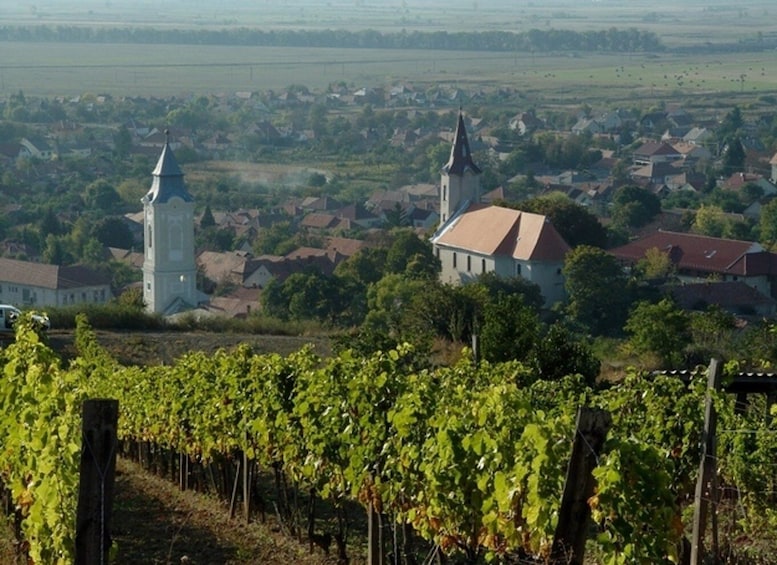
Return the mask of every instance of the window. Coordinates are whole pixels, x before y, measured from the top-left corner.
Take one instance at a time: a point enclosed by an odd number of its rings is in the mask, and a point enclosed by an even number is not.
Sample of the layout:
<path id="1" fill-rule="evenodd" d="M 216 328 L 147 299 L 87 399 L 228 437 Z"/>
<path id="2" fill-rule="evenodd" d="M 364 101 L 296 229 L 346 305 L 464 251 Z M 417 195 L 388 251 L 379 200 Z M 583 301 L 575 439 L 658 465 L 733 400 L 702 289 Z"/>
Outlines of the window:
<path id="1" fill-rule="evenodd" d="M 457 266 L 457 255 L 454 251 L 452 259 L 453 268 L 456 268 Z"/>
<path id="2" fill-rule="evenodd" d="M 482 259 L 481 272 L 484 273 L 486 272 L 486 260 L 484 259 Z"/>
<path id="3" fill-rule="evenodd" d="M 516 264 L 516 275 L 519 276 L 521 275 L 521 264 Z"/>
<path id="4" fill-rule="evenodd" d="M 152 227 L 150 224 L 148 227 L 148 247 L 151 248 L 152 246 L 153 238 L 152 231 Z"/>
<path id="5" fill-rule="evenodd" d="M 471 256 L 468 255 L 467 258 L 467 271 L 470 272 L 471 270 Z"/>

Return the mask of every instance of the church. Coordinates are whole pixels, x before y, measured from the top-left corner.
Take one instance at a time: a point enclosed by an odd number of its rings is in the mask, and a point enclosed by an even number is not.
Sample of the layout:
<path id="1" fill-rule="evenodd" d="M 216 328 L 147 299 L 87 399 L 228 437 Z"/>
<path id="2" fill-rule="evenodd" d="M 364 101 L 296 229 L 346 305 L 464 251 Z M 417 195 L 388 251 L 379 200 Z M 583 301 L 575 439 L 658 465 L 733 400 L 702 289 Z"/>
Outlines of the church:
<path id="1" fill-rule="evenodd" d="M 481 170 L 473 161 L 462 112 L 460 112 L 449 159 L 441 171 L 440 196 L 440 226 L 431 239 L 434 251 L 441 263 L 441 282 L 452 284 L 465 284 L 473 281 L 482 273 L 493 272 L 503 277 L 519 276 L 539 286 L 547 308 L 566 299 L 562 269 L 565 256 L 570 248 L 546 216 L 482 203 L 480 181 Z"/>
<path id="2" fill-rule="evenodd" d="M 143 298 L 148 312 L 169 315 L 196 308 L 199 301 L 199 294 L 196 288 L 196 273 L 194 231 L 194 202 L 184 183 L 183 174 L 170 147 L 168 135 L 157 164 L 152 173 L 153 178 L 151 188 L 141 200 L 144 208 L 144 251 L 143 274 Z"/>

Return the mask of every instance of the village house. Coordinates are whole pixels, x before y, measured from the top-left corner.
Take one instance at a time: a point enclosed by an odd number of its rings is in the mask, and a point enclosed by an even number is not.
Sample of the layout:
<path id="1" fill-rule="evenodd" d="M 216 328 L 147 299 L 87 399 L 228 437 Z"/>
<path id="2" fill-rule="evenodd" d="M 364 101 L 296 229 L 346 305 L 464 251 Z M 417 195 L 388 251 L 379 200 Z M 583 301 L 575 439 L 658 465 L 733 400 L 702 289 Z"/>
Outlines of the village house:
<path id="1" fill-rule="evenodd" d="M 743 282 L 768 297 L 777 298 L 777 254 L 766 251 L 759 243 L 710 237 L 696 234 L 665 231 L 660 230 L 610 251 L 612 255 L 628 266 L 633 266 L 643 259 L 649 249 L 657 249 L 666 254 L 676 269 L 677 277 L 681 282 L 687 283 L 710 282 Z"/>
<path id="2" fill-rule="evenodd" d="M 81 265 L 63 266 L 0 258 L 0 302 L 24 306 L 46 307 L 51 306 L 63 306 L 81 304 L 104 304 L 112 298 L 110 278 Z"/>

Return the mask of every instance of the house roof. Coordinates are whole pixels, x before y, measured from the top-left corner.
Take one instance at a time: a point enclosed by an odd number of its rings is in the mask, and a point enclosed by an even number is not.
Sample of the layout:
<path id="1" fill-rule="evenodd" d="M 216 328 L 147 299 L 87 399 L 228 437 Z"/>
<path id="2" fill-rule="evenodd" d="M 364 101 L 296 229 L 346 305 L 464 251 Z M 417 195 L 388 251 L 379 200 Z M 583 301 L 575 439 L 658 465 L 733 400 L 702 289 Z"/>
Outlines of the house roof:
<path id="1" fill-rule="evenodd" d="M 733 174 L 721 184 L 722 187 L 730 190 L 738 190 L 748 183 L 758 183 L 764 180 L 763 175 L 741 172 Z"/>
<path id="2" fill-rule="evenodd" d="M 467 171 L 477 174 L 481 174 L 481 169 L 473 162 L 463 117 L 463 113 L 459 112 L 457 127 L 455 133 L 450 155 L 448 162 L 444 165 L 443 169 L 446 173 L 461 176 Z"/>
<path id="3" fill-rule="evenodd" d="M 202 267 L 206 277 L 215 282 L 231 280 L 242 283 L 246 275 L 251 272 L 250 259 L 245 253 L 229 252 L 204 251 L 197 256 L 197 264 Z"/>
<path id="4" fill-rule="evenodd" d="M 110 285 L 110 278 L 106 276 L 81 265 L 65 266 L 30 262 L 4 258 L 0 258 L 0 280 L 3 282 L 56 290 L 63 290 L 93 286 Z"/>
<path id="5" fill-rule="evenodd" d="M 330 228 L 338 223 L 338 218 L 331 214 L 312 212 L 305 216 L 300 223 L 301 227 L 320 229 L 325 229 Z"/>
<path id="6" fill-rule="evenodd" d="M 647 250 L 655 248 L 667 253 L 674 264 L 680 269 L 708 273 L 714 273 L 745 276 L 772 275 L 777 274 L 777 255 L 765 251 L 759 243 L 710 237 L 695 234 L 665 231 L 659 230 L 638 240 L 609 251 L 620 260 L 635 263 L 644 257 Z"/>
<path id="7" fill-rule="evenodd" d="M 347 257 L 354 255 L 359 250 L 368 246 L 368 245 L 365 241 L 350 238 L 336 237 L 329 237 L 325 239 L 327 252 L 333 253 L 331 252 L 338 253 Z"/>
<path id="8" fill-rule="evenodd" d="M 678 151 L 669 144 L 662 142 L 647 142 L 635 150 L 634 154 L 642 156 L 676 155 L 679 155 Z"/>
<path id="9" fill-rule="evenodd" d="M 509 256 L 519 260 L 561 261 L 570 248 L 545 216 L 497 206 L 471 205 L 467 210 L 452 219 L 433 239 L 433 244 L 473 251 L 481 254 Z"/>

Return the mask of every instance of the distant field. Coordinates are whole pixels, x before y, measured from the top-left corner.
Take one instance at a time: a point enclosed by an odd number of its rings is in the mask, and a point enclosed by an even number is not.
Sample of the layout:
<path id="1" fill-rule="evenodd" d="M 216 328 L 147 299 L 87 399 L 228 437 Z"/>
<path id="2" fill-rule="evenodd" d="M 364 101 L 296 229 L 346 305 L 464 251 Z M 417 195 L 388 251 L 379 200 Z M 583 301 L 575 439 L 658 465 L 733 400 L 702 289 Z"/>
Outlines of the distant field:
<path id="1" fill-rule="evenodd" d="M 777 91 L 777 53 L 759 53 L 701 56 L 625 54 L 581 54 L 574 56 L 470 52 L 351 49 L 325 49 L 207 46 L 58 44 L 54 43 L 2 43 L 0 62 L 0 98 L 22 90 L 26 95 L 71 96 L 87 93 L 97 94 L 157 96 L 280 89 L 296 83 L 319 89 L 342 80 L 351 86 L 376 85 L 406 80 L 419 85 L 446 84 L 452 86 L 484 85 L 513 87 L 547 101 L 559 100 L 575 103 L 591 99 L 622 100 L 683 95 L 724 95 L 772 93 Z"/>
<path id="2" fill-rule="evenodd" d="M 590 1 L 568 0 L 297 0 L 250 2 L 231 0 L 184 2 L 169 1 L 157 2 L 143 1 L 67 0 L 45 3 L 29 3 L 10 0 L 0 0 L 0 22 L 7 24 L 32 25 L 40 24 L 59 25 L 115 26 L 120 25 L 190 28 L 217 28 L 258 27 L 265 29 L 374 29 L 382 31 L 414 30 L 435 31 L 469 31 L 500 30 L 520 32 L 536 28 L 583 30 L 636 27 L 654 31 L 669 45 L 728 41 L 777 31 L 777 7 L 772 0 L 739 0 L 735 2 L 718 0 L 685 0 L 681 2 L 666 0 Z"/>

